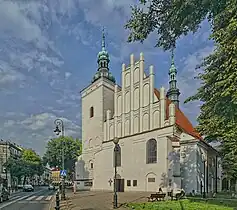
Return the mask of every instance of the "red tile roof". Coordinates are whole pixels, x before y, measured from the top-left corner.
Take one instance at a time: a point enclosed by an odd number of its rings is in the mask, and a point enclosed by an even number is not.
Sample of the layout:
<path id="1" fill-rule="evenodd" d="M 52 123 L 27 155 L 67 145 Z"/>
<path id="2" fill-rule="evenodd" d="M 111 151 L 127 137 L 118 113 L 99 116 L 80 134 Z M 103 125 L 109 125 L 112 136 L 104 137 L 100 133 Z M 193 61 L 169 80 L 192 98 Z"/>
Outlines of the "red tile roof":
<path id="1" fill-rule="evenodd" d="M 195 129 L 192 125 L 191 123 L 181 110 L 177 107 L 176 108 L 175 112 L 176 118 L 176 124 L 186 133 L 200 140 L 204 140 L 203 139 L 201 136 Z M 167 97 L 166 100 L 166 117 L 168 120 L 169 116 L 169 105 L 171 102 Z M 156 89 L 154 89 L 154 92 L 157 98 L 160 99 L 160 92 Z"/>

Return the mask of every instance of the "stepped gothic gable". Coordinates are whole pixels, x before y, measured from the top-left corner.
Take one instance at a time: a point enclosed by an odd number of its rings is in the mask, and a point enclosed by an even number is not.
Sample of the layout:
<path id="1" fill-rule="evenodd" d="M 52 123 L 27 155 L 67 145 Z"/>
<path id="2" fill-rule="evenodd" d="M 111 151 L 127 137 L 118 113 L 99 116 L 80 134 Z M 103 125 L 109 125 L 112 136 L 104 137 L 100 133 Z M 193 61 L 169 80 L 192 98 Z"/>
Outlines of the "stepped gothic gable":
<path id="1" fill-rule="evenodd" d="M 180 93 L 176 86 L 176 71 L 173 61 L 172 63 L 170 72 L 170 87 L 166 95 L 163 87 L 158 91 L 154 86 L 154 66 L 149 66 L 149 75 L 146 75 L 144 68 L 144 57 L 141 52 L 139 61 L 135 61 L 133 53 L 130 57 L 130 65 L 126 66 L 124 63 L 122 66 L 122 86 L 114 85 L 114 112 L 107 110 L 106 117 L 104 124 L 104 140 L 107 141 L 112 139 L 115 137 L 123 137 L 157 129 L 175 124 L 184 132 L 198 139 L 202 140 L 202 138 L 185 115 L 179 108 L 179 101 L 178 97 Z"/>

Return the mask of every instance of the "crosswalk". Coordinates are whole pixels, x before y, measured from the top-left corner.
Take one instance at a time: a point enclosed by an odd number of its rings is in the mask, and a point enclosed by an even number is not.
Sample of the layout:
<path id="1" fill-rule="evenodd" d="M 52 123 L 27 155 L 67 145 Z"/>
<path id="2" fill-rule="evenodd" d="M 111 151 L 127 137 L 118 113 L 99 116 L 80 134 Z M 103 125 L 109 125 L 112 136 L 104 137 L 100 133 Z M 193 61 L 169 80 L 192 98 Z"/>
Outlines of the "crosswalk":
<path id="1" fill-rule="evenodd" d="M 17 203 L 37 203 L 39 202 L 41 203 L 44 202 L 42 203 L 46 202 L 44 203 L 51 201 L 51 200 L 53 197 L 53 195 L 46 196 L 38 195 L 40 196 L 32 195 L 32 196 L 24 198 L 24 199 L 19 200 L 21 196 L 15 196 L 9 199 L 12 200 L 18 200 Z"/>

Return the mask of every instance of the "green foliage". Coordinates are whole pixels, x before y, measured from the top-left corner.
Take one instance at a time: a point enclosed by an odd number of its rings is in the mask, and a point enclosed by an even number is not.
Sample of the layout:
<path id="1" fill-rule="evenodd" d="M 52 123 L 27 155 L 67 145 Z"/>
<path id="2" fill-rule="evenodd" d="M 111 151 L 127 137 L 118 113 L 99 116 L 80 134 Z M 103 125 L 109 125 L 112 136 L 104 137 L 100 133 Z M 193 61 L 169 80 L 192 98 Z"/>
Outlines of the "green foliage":
<path id="1" fill-rule="evenodd" d="M 37 155 L 34 151 L 29 149 L 25 149 L 22 154 L 21 158 L 17 159 L 13 158 L 9 158 L 6 163 L 5 165 L 8 171 L 10 171 L 10 173 L 12 177 L 16 177 L 19 181 L 23 177 L 32 177 L 35 175 L 39 175 L 39 176 L 43 174 L 44 170 L 43 164 L 41 159 L 39 155 Z"/>
<path id="2" fill-rule="evenodd" d="M 208 203 L 210 202 L 198 201 L 181 200 L 179 201 L 163 201 L 148 203 L 134 203 L 128 204 L 129 209 L 142 210 L 142 209 L 157 210 L 157 209 L 162 210 L 172 209 L 173 210 L 183 210 L 181 209 L 190 210 L 206 209 L 213 210 L 233 210 L 233 206 L 236 205 L 236 203 L 237 202 L 233 201 L 233 205 L 229 201 L 228 204 L 224 204 L 226 203 L 224 202 L 217 201 L 216 203 L 212 204 Z"/>
<path id="3" fill-rule="evenodd" d="M 24 176 L 25 172 L 25 164 L 23 160 L 21 159 L 19 159 L 9 158 L 5 164 L 6 169 L 10 172 L 11 176 L 17 178 L 19 180 Z"/>
<path id="4" fill-rule="evenodd" d="M 209 141 L 217 140 L 222 143 L 223 166 L 227 175 L 233 178 L 237 178 L 237 162 L 236 158 L 237 152 L 237 131 L 236 127 L 237 123 L 237 31 L 237 5 L 235 0 L 165 0 L 153 0 L 149 1 L 143 0 L 139 2 L 147 7 L 147 11 L 137 6 L 132 7 L 132 15 L 125 27 L 130 30 L 128 41 L 139 41 L 143 42 L 151 32 L 156 31 L 158 35 L 156 46 L 161 47 L 166 51 L 174 47 L 178 38 L 191 32 L 195 33 L 202 22 L 207 16 L 212 28 L 212 33 L 210 38 L 215 42 L 215 51 L 204 60 L 200 67 L 205 70 L 197 77 L 202 81 L 202 86 L 198 89 L 196 94 L 185 101 L 187 102 L 197 100 L 202 101 L 201 112 L 198 118 L 199 125 L 197 127 L 198 131 Z"/>
<path id="5" fill-rule="evenodd" d="M 160 0 L 153 0 L 149 1 L 145 0 L 140 0 L 140 7 L 136 5 L 132 7 L 132 14 L 130 19 L 125 26 L 125 28 L 130 30 L 130 34 L 128 38 L 128 42 L 139 41 L 143 42 L 147 38 L 150 33 L 155 31 L 158 36 L 156 46 L 161 47 L 167 50 L 175 47 L 176 41 L 179 38 L 183 35 L 187 35 L 189 31 L 190 32 L 196 32 L 198 29 L 200 24 L 208 15 L 210 21 L 226 7 L 226 0 Z"/>
<path id="6" fill-rule="evenodd" d="M 62 148 L 64 148 L 64 157 L 65 169 L 72 171 L 74 166 L 74 164 L 77 158 L 81 153 L 82 145 L 80 140 L 78 139 L 74 139 L 71 137 L 58 137 L 60 138 L 51 139 L 47 144 L 46 148 L 46 152 L 43 158 L 43 159 L 45 163 L 47 162 L 51 167 L 55 167 L 58 166 L 62 167 Z"/>

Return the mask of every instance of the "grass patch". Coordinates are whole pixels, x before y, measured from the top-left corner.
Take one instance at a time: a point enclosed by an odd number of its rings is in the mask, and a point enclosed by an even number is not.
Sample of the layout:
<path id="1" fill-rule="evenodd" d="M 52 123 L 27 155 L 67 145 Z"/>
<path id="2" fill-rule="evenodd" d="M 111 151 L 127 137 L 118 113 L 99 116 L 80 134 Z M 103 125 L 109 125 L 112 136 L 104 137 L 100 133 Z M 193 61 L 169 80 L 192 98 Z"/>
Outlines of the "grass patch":
<path id="1" fill-rule="evenodd" d="M 186 199 L 185 200 L 175 201 L 163 201 L 147 203 L 132 203 L 127 205 L 127 206 L 129 209 L 140 210 L 232 210 L 235 208 L 228 206 L 227 206 L 223 203 L 216 204 L 212 204 L 208 202 L 204 201 L 193 201 Z"/>

